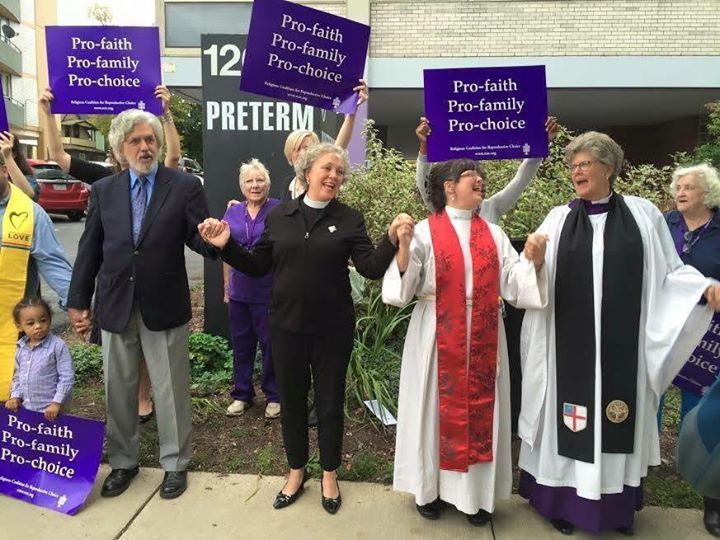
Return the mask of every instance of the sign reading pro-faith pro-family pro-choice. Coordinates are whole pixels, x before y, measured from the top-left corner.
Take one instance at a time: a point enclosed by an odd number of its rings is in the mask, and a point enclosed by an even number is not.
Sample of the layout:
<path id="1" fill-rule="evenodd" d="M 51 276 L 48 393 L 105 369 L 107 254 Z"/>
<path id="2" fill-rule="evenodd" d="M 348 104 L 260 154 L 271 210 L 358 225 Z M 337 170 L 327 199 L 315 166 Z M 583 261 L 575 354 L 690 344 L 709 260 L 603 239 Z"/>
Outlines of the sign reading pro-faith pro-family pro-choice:
<path id="1" fill-rule="evenodd" d="M 54 99 L 51 110 L 55 113 L 95 114 L 115 114 L 130 108 L 146 110 L 158 115 L 162 113 L 161 103 L 154 95 L 154 88 L 161 83 L 160 55 L 158 27 L 80 26 L 47 26 L 46 33 L 49 80 Z"/>
<path id="2" fill-rule="evenodd" d="M 547 98 L 544 66 L 441 69 L 424 70 L 425 112 L 433 133 L 428 139 L 428 160 L 441 161 L 458 158 L 469 158 L 479 160 L 509 159 L 548 156 L 548 140 L 544 126 L 547 116 Z"/>
<path id="3" fill-rule="evenodd" d="M 282 0 L 263 0 L 254 2 L 240 85 L 240 90 L 344 113 L 354 113 L 357 105 L 357 95 L 352 91 L 362 77 L 366 59 L 370 30 L 369 26 L 311 8 Z"/>

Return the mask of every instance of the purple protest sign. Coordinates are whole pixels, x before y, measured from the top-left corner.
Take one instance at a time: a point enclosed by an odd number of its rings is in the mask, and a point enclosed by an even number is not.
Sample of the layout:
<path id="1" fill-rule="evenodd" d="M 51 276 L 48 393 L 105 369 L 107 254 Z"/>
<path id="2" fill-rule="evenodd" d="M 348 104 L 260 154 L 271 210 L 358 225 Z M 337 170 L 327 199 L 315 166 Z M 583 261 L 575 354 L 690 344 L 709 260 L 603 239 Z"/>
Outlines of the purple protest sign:
<path id="1" fill-rule="evenodd" d="M 281 0 L 254 1 L 239 90 L 344 113 L 353 113 L 357 106 L 357 94 L 352 90 L 363 76 L 371 27 L 350 20 L 301 5 Z"/>
<path id="2" fill-rule="evenodd" d="M 703 395 L 708 388 L 712 386 L 720 373 L 720 313 L 715 313 L 712 319 L 708 330 L 673 382 L 677 386 L 698 395 Z"/>
<path id="3" fill-rule="evenodd" d="M 9 124 L 7 117 L 4 95 L 0 85 L 0 131 L 10 131 Z"/>
<path id="4" fill-rule="evenodd" d="M 43 507 L 67 514 L 76 513 L 92 490 L 101 459 L 105 425 L 101 422 L 61 414 L 54 422 L 46 421 L 43 414 L 20 409 L 15 414 L 0 406 L 0 493 Z"/>
<path id="5" fill-rule="evenodd" d="M 49 81 L 55 99 L 52 104 L 52 113 L 99 114 L 116 114 L 126 109 L 135 108 L 149 111 L 157 115 L 162 113 L 161 101 L 154 97 L 154 89 L 161 81 L 159 38 L 158 27 L 82 26 L 46 26 L 46 34 Z"/>
<path id="6" fill-rule="evenodd" d="M 543 157 L 548 155 L 548 139 L 544 126 L 547 116 L 547 98 L 544 66 L 441 69 L 424 69 L 425 115 L 430 122 L 432 134 L 428 139 L 428 160 L 433 162 L 459 158 L 486 160 Z"/>

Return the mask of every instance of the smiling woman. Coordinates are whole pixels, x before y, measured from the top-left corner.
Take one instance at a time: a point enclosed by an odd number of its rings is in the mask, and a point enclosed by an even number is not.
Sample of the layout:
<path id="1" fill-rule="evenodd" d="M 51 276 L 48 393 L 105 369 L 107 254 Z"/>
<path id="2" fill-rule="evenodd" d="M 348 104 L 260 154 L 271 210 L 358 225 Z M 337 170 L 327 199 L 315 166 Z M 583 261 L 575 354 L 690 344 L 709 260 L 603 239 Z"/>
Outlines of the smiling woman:
<path id="1" fill-rule="evenodd" d="M 713 310 L 720 310 L 719 287 L 679 259 L 661 213 L 650 201 L 636 197 L 624 196 L 611 190 L 624 158 L 622 148 L 606 134 L 588 131 L 571 141 L 564 152 L 578 199 L 552 210 L 537 231 L 549 236 L 547 267 L 552 293 L 546 308 L 526 312 L 522 332 L 522 404 L 518 432 L 522 440 L 519 463 L 521 471 L 519 491 L 541 515 L 549 519 L 558 531 L 569 535 L 576 526 L 594 533 L 614 529 L 624 534 L 632 534 L 635 511 L 642 507 L 642 481 L 649 467 L 660 463 L 656 416 L 658 400 L 708 326 Z M 704 296 L 708 306 L 698 304 Z"/>
<path id="2" fill-rule="evenodd" d="M 269 323 L 275 373 L 278 382 L 284 443 L 290 470 L 288 481 L 276 497 L 273 507 L 280 509 L 292 504 L 302 492 L 307 476 L 305 468 L 309 458 L 307 400 L 311 377 L 314 383 L 319 432 L 320 461 L 323 469 L 322 506 L 329 513 L 336 513 L 342 503 L 335 469 L 340 465 L 343 434 L 345 381 L 347 368 L 353 345 L 355 319 L 347 262 L 351 257 L 358 272 L 369 279 L 381 278 L 394 255 L 399 225 L 413 226 L 412 219 L 404 215 L 397 216 L 376 249 L 367 235 L 363 216 L 355 210 L 337 201 L 336 196 L 349 168 L 344 149 L 328 144 L 318 144 L 303 152 L 294 166 L 301 183 L 307 181 L 308 191 L 297 198 L 281 204 L 267 216 L 262 237 L 251 249 L 238 242 L 227 223 L 209 219 L 198 227 L 205 240 L 222 249 L 221 255 L 224 261 L 240 272 L 257 278 L 271 272 L 272 278 Z"/>

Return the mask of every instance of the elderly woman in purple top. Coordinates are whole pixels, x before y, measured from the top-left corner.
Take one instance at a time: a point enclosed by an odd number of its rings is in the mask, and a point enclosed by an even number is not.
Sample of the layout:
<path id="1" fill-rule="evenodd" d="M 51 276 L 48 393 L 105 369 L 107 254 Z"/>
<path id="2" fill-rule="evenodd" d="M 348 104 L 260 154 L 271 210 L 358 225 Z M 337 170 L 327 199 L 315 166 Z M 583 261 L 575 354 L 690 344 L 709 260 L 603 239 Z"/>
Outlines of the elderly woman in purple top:
<path id="1" fill-rule="evenodd" d="M 272 277 L 270 273 L 260 277 L 250 277 L 224 263 L 224 302 L 228 304 L 230 331 L 234 356 L 232 402 L 225 412 L 229 416 L 240 416 L 252 405 L 255 394 L 252 382 L 253 368 L 258 341 L 262 351 L 262 370 L 261 387 L 266 399 L 265 417 L 272 419 L 280 417 L 280 405 L 272 363 L 268 326 L 268 319 Z M 266 167 L 257 159 L 252 159 L 240 167 L 239 186 L 245 201 L 228 207 L 223 219 L 229 223 L 233 239 L 247 249 L 254 247 L 261 237 L 265 227 L 265 217 L 280 201 L 268 197 L 270 180 Z"/>

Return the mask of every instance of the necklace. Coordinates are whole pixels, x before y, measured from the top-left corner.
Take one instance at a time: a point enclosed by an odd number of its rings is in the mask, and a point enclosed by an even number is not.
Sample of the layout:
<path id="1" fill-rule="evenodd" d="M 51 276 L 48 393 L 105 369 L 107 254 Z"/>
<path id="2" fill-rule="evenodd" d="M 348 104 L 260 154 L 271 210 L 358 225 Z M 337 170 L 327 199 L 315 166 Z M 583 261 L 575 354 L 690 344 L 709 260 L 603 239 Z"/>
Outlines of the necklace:
<path id="1" fill-rule="evenodd" d="M 676 246 L 678 253 L 689 254 L 692 248 L 699 240 L 710 224 L 713 218 L 712 213 L 710 217 L 701 228 L 696 228 L 695 230 L 691 231 L 687 229 L 687 225 L 683 217 L 681 220 L 678 237 L 676 240 Z"/>

